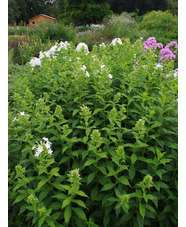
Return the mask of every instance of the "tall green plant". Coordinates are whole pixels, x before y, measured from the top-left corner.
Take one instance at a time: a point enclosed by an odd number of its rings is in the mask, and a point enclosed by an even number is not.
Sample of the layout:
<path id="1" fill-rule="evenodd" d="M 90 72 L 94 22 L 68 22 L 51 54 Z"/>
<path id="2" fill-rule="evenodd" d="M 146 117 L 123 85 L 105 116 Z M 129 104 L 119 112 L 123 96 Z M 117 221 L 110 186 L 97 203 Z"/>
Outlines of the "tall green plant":
<path id="1" fill-rule="evenodd" d="M 128 39 L 124 39 L 118 43 L 113 41 L 111 45 L 94 46 L 92 52 L 87 51 L 86 45 L 80 44 L 76 48 L 71 44 L 66 45 L 54 54 L 41 59 L 41 65 L 33 65 L 27 64 L 26 72 L 20 75 L 13 85 L 13 93 L 10 97 L 9 110 L 9 183 L 10 193 L 9 200 L 10 222 L 20 226 L 106 226 L 173 226 L 177 226 L 177 172 L 178 168 L 177 159 L 177 91 L 178 87 L 177 78 L 174 74 L 174 62 L 166 60 L 158 68 L 159 56 L 155 49 L 147 49 L 144 53 L 144 46 L 141 40 L 137 40 L 133 45 Z"/>

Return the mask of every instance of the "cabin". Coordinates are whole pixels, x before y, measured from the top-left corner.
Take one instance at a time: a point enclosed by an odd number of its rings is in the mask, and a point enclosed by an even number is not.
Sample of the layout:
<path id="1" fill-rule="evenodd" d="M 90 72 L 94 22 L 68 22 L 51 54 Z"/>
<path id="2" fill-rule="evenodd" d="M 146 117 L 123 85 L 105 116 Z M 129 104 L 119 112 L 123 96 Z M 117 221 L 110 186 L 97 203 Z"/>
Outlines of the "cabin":
<path id="1" fill-rule="evenodd" d="M 37 25 L 41 22 L 51 22 L 55 24 L 57 21 L 57 19 L 44 14 L 40 14 L 30 19 L 29 20 L 29 26 L 32 26 Z"/>

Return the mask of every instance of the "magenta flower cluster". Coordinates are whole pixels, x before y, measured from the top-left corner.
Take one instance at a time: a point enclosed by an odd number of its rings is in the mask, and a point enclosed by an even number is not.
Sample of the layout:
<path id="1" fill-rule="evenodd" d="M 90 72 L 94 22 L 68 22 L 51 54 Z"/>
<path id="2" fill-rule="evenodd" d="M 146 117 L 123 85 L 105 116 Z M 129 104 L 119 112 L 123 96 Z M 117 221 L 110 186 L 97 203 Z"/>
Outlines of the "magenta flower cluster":
<path id="1" fill-rule="evenodd" d="M 154 38 L 156 37 L 152 37 L 148 38 L 145 42 L 144 40 L 144 51 L 148 50 L 146 49 L 152 49 L 150 48 L 155 47 L 155 49 L 159 48 L 161 49 L 160 52 L 160 61 L 161 61 L 167 58 L 167 59 L 171 60 L 176 57 L 175 53 L 177 53 L 178 45 L 176 41 L 173 41 L 169 43 L 163 48 L 163 44 L 161 43 L 157 43 L 156 39 Z M 174 46 L 174 51 L 173 51 L 169 48 L 172 48 L 172 50 Z"/>
<path id="2" fill-rule="evenodd" d="M 176 58 L 175 52 L 176 54 L 177 52 L 177 50 L 178 46 L 176 41 L 173 41 L 169 43 L 165 46 L 166 47 L 160 50 L 160 56 L 161 54 L 160 60 L 163 60 L 167 58 L 170 60 L 174 59 L 172 58 Z M 171 51 L 170 48 L 171 47 L 173 47 L 173 45 L 175 49 L 173 50 L 175 51 Z"/>
<path id="3" fill-rule="evenodd" d="M 156 39 L 154 38 L 156 37 L 151 37 L 149 38 L 145 41 L 144 42 L 145 45 L 144 50 L 145 51 L 148 49 L 152 49 L 150 48 L 155 47 L 155 49 L 159 48 L 163 48 L 163 44 L 161 43 L 157 43 Z"/>

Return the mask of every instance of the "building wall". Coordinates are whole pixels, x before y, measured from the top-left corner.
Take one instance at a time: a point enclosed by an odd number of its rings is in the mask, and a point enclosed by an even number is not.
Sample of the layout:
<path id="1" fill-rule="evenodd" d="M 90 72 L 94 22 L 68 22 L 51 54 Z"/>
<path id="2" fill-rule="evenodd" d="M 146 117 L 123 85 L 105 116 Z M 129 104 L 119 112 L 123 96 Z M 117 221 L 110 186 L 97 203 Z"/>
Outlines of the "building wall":
<path id="1" fill-rule="evenodd" d="M 39 16 L 35 18 L 29 20 L 29 25 L 38 25 L 40 21 L 41 22 L 49 22 L 56 23 L 56 20 L 55 20 L 51 18 L 46 17 L 41 15 L 42 16 Z"/>

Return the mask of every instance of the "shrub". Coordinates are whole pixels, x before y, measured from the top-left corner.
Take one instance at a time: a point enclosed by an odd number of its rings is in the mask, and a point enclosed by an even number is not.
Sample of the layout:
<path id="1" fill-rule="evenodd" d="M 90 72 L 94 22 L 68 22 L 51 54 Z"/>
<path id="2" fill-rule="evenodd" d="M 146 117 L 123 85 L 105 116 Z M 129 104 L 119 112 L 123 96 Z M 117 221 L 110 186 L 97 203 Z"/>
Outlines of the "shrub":
<path id="1" fill-rule="evenodd" d="M 124 12 L 120 15 L 113 15 L 109 18 L 105 18 L 105 23 L 106 27 L 105 28 L 104 33 L 107 38 L 111 38 L 111 39 L 120 37 L 121 38 L 123 37 L 128 38 L 133 42 L 137 39 L 143 36 L 144 40 L 147 36 L 147 32 L 143 31 L 145 30 L 140 30 L 137 22 L 133 19 L 129 13 Z"/>
<path id="2" fill-rule="evenodd" d="M 142 21 L 140 22 L 140 26 L 142 29 L 146 29 L 148 32 L 149 36 L 153 36 L 156 37 L 157 41 L 162 43 L 165 45 L 171 41 L 178 41 L 178 18 L 177 16 L 172 14 L 168 11 L 163 12 L 161 11 L 153 11 L 144 15 Z"/>
<path id="3" fill-rule="evenodd" d="M 45 43 L 42 43 L 41 40 L 37 39 L 34 40 L 26 36 L 9 36 L 9 50 L 12 49 L 12 61 L 17 64 L 22 65 L 26 63 L 27 62 L 29 62 L 32 57 L 38 57 L 40 51 L 44 51 L 48 50 L 52 45 L 53 47 L 54 42 L 49 42 L 45 41 Z"/>
<path id="4" fill-rule="evenodd" d="M 8 29 L 8 35 L 27 35 L 32 33 L 33 27 L 23 26 L 14 26 L 16 27 L 9 26 Z"/>
<path id="5" fill-rule="evenodd" d="M 39 24 L 36 28 L 34 33 L 36 38 L 41 39 L 42 42 L 46 42 L 46 40 L 66 41 L 75 41 L 76 39 L 77 34 L 77 30 L 71 25 L 65 25 L 61 22 L 56 24 L 53 24 L 48 22 L 46 23 L 39 23 Z"/>
<path id="6" fill-rule="evenodd" d="M 92 52 L 88 51 L 85 44 L 79 44 L 76 50 L 74 44 L 62 43 L 47 57 L 42 57 L 40 65 L 27 64 L 25 73 L 20 75 L 13 85 L 14 96 L 10 95 L 9 115 L 9 223 L 18 226 L 101 226 L 177 226 L 177 98 L 178 83 L 175 74 L 173 60 L 165 60 L 160 66 L 158 50 L 153 47 L 144 51 L 144 46 L 141 40 L 137 40 L 133 45 L 128 39 L 118 40 L 113 41 L 111 45 L 94 46 Z"/>

